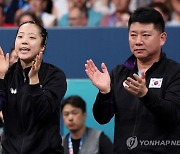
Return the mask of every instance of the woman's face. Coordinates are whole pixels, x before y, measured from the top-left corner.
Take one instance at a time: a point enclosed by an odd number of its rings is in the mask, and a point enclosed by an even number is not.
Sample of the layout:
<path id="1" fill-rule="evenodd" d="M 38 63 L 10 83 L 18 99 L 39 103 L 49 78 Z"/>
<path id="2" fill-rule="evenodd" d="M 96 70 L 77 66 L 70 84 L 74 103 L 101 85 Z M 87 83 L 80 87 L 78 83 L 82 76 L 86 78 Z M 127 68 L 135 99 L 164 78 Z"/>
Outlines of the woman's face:
<path id="1" fill-rule="evenodd" d="M 29 23 L 27 23 L 21 26 L 20 27 L 17 34 L 15 42 L 15 49 L 17 53 L 18 56 L 23 64 L 27 66 L 32 64 L 32 62 L 36 56 L 39 52 L 43 52 L 45 48 L 43 44 L 42 46 L 42 36 L 41 36 L 39 27 L 37 25 Z"/>

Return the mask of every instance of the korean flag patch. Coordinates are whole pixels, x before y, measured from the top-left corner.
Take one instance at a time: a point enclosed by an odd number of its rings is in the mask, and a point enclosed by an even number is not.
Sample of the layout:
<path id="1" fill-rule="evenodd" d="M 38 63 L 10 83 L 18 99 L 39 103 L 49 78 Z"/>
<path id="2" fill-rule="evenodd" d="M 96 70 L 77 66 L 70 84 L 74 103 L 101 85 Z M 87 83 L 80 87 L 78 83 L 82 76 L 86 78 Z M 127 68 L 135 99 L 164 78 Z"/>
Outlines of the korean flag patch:
<path id="1" fill-rule="evenodd" d="M 152 78 L 150 79 L 149 88 L 161 88 L 162 83 L 163 79 L 164 78 Z"/>

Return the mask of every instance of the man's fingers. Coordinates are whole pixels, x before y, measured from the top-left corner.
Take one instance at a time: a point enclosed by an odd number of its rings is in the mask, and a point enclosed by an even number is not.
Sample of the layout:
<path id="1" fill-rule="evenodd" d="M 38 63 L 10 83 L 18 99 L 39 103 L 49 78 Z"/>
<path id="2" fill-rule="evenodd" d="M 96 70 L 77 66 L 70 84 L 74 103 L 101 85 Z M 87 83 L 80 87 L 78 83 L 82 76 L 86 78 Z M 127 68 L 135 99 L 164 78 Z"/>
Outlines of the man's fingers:
<path id="1" fill-rule="evenodd" d="M 87 60 L 86 66 L 87 66 L 89 71 L 94 72 L 98 71 L 98 69 L 94 63 L 90 58 L 89 60 Z"/>
<path id="2" fill-rule="evenodd" d="M 0 45 L 0 55 L 3 56 L 4 56 L 4 53 Z"/>
<path id="3" fill-rule="evenodd" d="M 103 62 L 101 65 L 102 71 L 103 73 L 107 73 L 108 71 L 106 66 Z"/>
<path id="4" fill-rule="evenodd" d="M 138 81 L 133 79 L 130 77 L 128 77 L 127 80 L 128 83 L 133 85 L 137 87 L 138 85 L 139 87 L 139 82 Z"/>
<path id="5" fill-rule="evenodd" d="M 9 53 L 7 53 L 5 58 L 7 62 L 8 60 L 9 62 Z"/>
<path id="6" fill-rule="evenodd" d="M 133 76 L 140 84 L 142 81 L 142 77 L 134 73 Z"/>

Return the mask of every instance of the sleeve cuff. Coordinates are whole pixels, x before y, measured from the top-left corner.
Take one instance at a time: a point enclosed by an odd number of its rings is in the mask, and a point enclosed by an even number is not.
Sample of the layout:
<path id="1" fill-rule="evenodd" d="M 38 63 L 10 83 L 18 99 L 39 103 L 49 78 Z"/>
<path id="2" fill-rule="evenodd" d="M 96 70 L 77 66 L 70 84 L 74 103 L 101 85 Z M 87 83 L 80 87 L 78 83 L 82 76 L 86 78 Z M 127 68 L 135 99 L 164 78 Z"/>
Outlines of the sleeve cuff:
<path id="1" fill-rule="evenodd" d="M 101 100 L 107 100 L 111 99 L 112 94 L 111 90 L 109 93 L 105 94 L 104 94 L 99 91 L 98 96 Z"/>
<path id="2" fill-rule="evenodd" d="M 32 95 L 37 95 L 42 92 L 40 84 L 39 83 L 34 85 L 29 85 L 29 93 Z"/>
<path id="3" fill-rule="evenodd" d="M 148 90 L 147 94 L 144 96 L 140 98 L 140 101 L 147 106 L 150 106 L 155 103 L 153 102 L 156 102 L 157 96 L 154 94 L 149 90 Z"/>
<path id="4" fill-rule="evenodd" d="M 0 90 L 4 90 L 5 86 L 4 88 L 4 79 L 0 79 Z"/>

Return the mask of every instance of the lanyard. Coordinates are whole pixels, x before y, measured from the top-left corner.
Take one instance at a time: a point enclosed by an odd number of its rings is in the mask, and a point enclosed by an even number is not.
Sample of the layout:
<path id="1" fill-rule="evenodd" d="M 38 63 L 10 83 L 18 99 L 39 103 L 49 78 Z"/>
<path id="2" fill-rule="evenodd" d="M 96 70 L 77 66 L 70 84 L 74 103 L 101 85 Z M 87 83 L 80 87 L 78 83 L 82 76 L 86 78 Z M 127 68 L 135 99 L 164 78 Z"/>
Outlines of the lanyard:
<path id="1" fill-rule="evenodd" d="M 69 134 L 68 138 L 68 142 L 69 154 L 74 154 L 73 149 L 73 145 L 71 135 Z M 83 139 L 82 138 L 80 139 L 79 150 L 81 150 L 82 146 Z"/>

